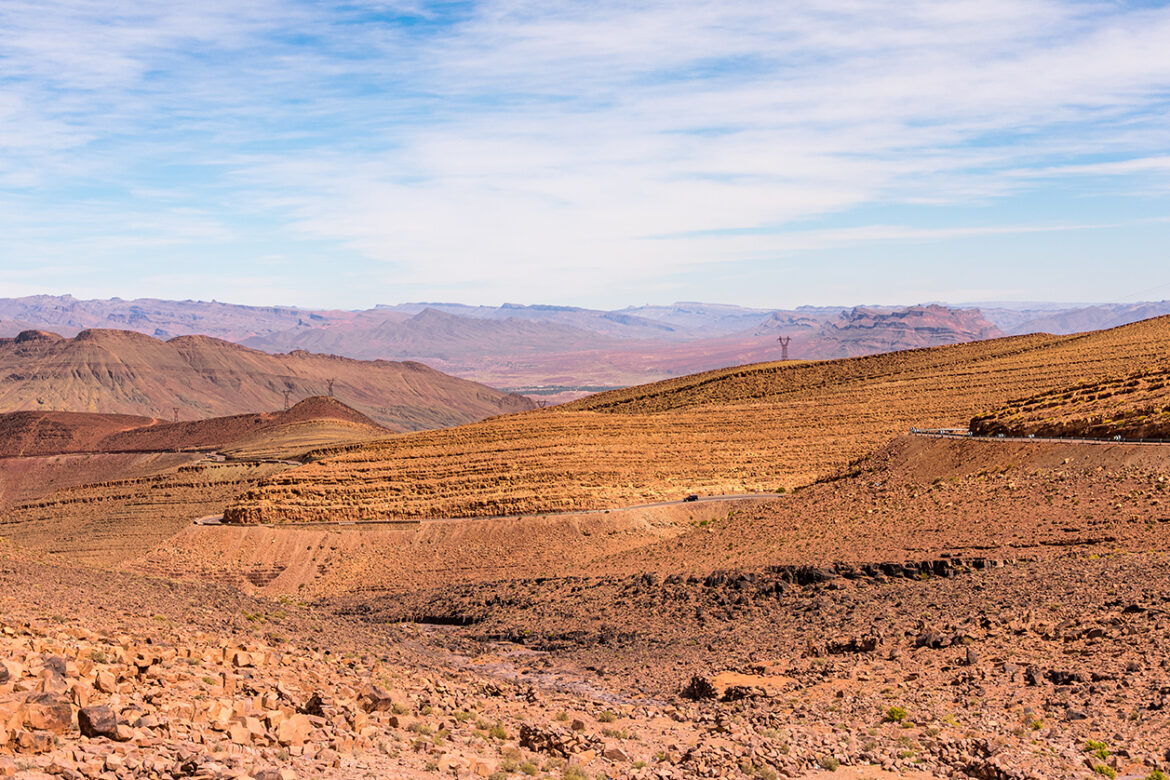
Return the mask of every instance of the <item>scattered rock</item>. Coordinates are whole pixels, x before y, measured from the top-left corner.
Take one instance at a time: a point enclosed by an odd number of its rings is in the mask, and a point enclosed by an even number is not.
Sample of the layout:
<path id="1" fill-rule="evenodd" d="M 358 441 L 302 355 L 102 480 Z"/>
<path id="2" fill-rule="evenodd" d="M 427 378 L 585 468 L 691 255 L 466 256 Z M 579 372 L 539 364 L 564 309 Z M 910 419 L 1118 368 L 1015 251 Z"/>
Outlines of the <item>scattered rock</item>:
<path id="1" fill-rule="evenodd" d="M 102 737 L 109 739 L 115 739 L 118 725 L 114 712 L 106 705 L 81 708 L 78 713 L 78 725 L 83 736 L 91 738 Z"/>

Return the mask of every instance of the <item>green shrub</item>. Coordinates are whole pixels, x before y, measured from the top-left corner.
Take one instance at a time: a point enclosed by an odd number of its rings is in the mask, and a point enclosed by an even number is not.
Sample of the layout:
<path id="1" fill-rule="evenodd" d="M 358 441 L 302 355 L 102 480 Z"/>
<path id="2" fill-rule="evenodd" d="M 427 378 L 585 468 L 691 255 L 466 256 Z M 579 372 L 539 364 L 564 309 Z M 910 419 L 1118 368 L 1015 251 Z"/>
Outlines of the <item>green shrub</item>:
<path id="1" fill-rule="evenodd" d="M 884 718 L 888 722 L 897 723 L 901 723 L 906 720 L 908 713 L 904 708 L 897 706 L 891 706 L 886 712 Z"/>

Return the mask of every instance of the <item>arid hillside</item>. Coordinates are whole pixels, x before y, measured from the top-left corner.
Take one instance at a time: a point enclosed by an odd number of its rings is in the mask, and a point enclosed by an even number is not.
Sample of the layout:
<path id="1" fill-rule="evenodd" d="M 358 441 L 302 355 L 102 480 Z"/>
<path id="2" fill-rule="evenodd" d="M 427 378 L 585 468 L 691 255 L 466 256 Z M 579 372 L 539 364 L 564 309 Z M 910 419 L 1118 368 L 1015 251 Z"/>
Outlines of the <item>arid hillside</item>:
<path id="1" fill-rule="evenodd" d="M 1090 775 L 1147 778 L 1165 764 L 1167 671 L 1163 661 L 1170 637 L 1165 601 L 1170 445 L 949 439 L 904 435 L 823 481 L 780 498 L 692 504 L 586 515 L 405 523 L 400 526 L 188 527 L 128 566 L 139 572 L 231 584 L 270 596 L 271 609 L 246 617 L 261 630 L 287 635 L 293 604 L 309 599 L 319 623 L 353 618 L 390 636 L 405 630 L 409 648 L 426 647 L 468 671 L 517 681 L 526 706 L 518 759 L 547 750 L 589 767 L 590 775 L 640 780 L 647 776 L 764 778 L 771 773 L 818 778 L 1072 778 Z M 535 733 L 564 744 L 575 733 L 588 744 L 558 752 Z M 559 777 L 563 767 L 535 762 L 526 773 Z M 458 715 L 441 749 L 459 750 Z M 605 712 L 580 716 L 583 700 Z"/>
<path id="2" fill-rule="evenodd" d="M 111 566 L 145 551 L 199 517 L 215 514 L 229 501 L 264 478 L 296 465 L 291 460 L 316 447 L 363 441 L 388 436 L 392 432 L 330 397 L 313 397 L 286 410 L 175 423 L 113 415 L 53 412 L 0 414 L 0 431 L 11 419 L 21 423 L 17 442 L 27 453 L 23 456 L 0 457 L 0 535 L 16 540 L 21 547 L 89 565 Z"/>
<path id="3" fill-rule="evenodd" d="M 18 411 L 0 414 L 0 458 L 22 457 L 68 453 L 112 451 L 102 444 L 112 436 L 125 431 L 153 425 L 159 422 L 153 418 L 126 415 L 79 412 Z"/>
<path id="4" fill-rule="evenodd" d="M 1070 336 L 1027 336 L 827 362 L 759 364 L 743 366 L 593 396 L 566 406 L 495 419 L 451 430 L 393 437 L 377 444 L 320 452 L 317 461 L 267 480 L 234 503 L 225 516 L 234 522 L 284 522 L 513 514 L 609 507 L 699 493 L 769 492 L 808 483 L 837 469 L 912 427 L 954 427 L 1023 393 L 1132 373 L 1162 361 L 1170 335 L 1170 318 L 1161 318 L 1102 332 Z"/>
<path id="5" fill-rule="evenodd" d="M 163 419 L 200 419 L 283 407 L 287 397 L 293 401 L 328 394 L 331 379 L 335 396 L 382 425 L 396 430 L 416 430 L 454 425 L 533 407 L 530 401 L 469 381 L 452 377 L 417 363 L 357 360 L 300 352 L 272 355 L 220 340 L 198 336 L 181 336 L 165 342 L 131 331 L 87 330 L 69 339 L 50 333 L 29 330 L 12 339 L 0 339 L 0 410 L 79 411 L 148 416 Z"/>
<path id="6" fill-rule="evenodd" d="M 189 454 L 70 455 L 0 460 L 27 468 L 19 504 L 0 518 L 0 776 L 278 778 L 428 777 L 669 778 L 940 780 L 949 777 L 1050 780 L 1096 776 L 1154 779 L 1167 768 L 1170 626 L 1166 605 L 1170 445 L 935 438 L 918 434 L 885 441 L 788 495 L 544 516 L 264 527 L 191 524 L 246 490 L 302 471 L 282 462 L 182 462 Z M 566 410 L 544 410 L 342 450 L 307 468 L 358 454 L 330 489 L 345 497 L 418 477 L 415 492 L 443 486 L 420 471 L 428 463 L 465 490 L 503 484 L 517 496 L 544 456 L 574 468 L 524 494 L 594 498 L 701 466 L 711 475 L 785 455 L 767 437 L 779 438 L 788 405 L 824 429 L 799 432 L 810 456 L 823 441 L 853 442 L 901 415 L 922 427 L 990 397 L 1078 372 L 1140 365 L 1165 349 L 1167 322 L 1079 338 L 1012 339 L 839 362 L 749 366 L 608 395 Z M 454 462 L 406 446 L 445 438 L 465 448 Z M 152 475 L 97 481 L 93 458 L 120 468 L 150 468 Z M 530 422 L 528 439 L 484 438 L 496 425 Z M 398 447 L 397 474 L 368 457 Z M 58 486 L 34 499 L 28 488 L 43 477 Z M 770 426 L 751 439 L 744 430 L 761 418 Z M 380 477 L 363 485 L 354 465 Z M 686 426 L 693 439 L 664 437 Z"/>
<path id="7" fill-rule="evenodd" d="M 248 449 L 246 442 L 278 449 L 280 441 L 298 437 L 306 442 L 298 449 L 301 453 L 316 446 L 372 439 L 390 435 L 393 431 L 377 424 L 369 418 L 333 398 L 316 396 L 299 402 L 287 410 L 220 417 L 194 421 L 163 423 L 123 430 L 107 437 L 100 442 L 101 451 L 118 452 L 138 452 L 172 450 L 231 450 Z M 330 430 L 339 431 L 337 436 L 324 434 Z M 315 436 L 308 431 L 318 431 Z"/>
<path id="8" fill-rule="evenodd" d="M 977 417 L 971 422 L 971 431 L 980 435 L 1041 436 L 1107 438 L 1118 436 L 1128 439 L 1170 439 L 1170 354 L 1161 368 L 1139 372 L 1123 377 L 1053 390 L 1012 402 L 990 414 Z"/>
<path id="9" fill-rule="evenodd" d="M 216 513 L 223 504 L 266 477 L 290 467 L 286 463 L 250 461 L 238 462 L 193 461 L 189 456 L 139 456 L 128 464 L 126 455 L 90 456 L 88 479 L 83 482 L 61 480 L 59 472 L 34 458 L 15 459 L 11 463 L 36 467 L 47 476 L 58 476 L 59 488 L 48 492 L 23 488 L 20 501 L 4 508 L 0 515 L 0 535 L 28 550 L 60 556 L 62 560 L 89 565 L 110 566 L 141 554 L 177 532 L 197 518 Z M 7 461 L 0 461 L 0 481 L 8 477 Z"/>
<path id="10" fill-rule="evenodd" d="M 164 422 L 152 418 L 82 412 L 12 412 L 0 414 L 0 458 L 25 457 L 82 453 L 131 453 L 223 450 L 232 453 L 248 451 L 251 446 L 272 450 L 293 450 L 293 455 L 321 446 L 360 441 L 388 436 L 394 432 L 332 398 L 319 396 L 302 400 L 288 410 L 219 417 L 181 422 Z"/>
<path id="11" fill-rule="evenodd" d="M 0 458 L 0 513 L 7 511 L 10 506 L 33 501 L 56 491 L 93 483 L 102 483 L 151 476 L 197 460 L 203 455 L 189 453 L 158 453 L 70 454 Z"/>
<path id="12" fill-rule="evenodd" d="M 1170 444 L 1153 446 L 1114 442 L 987 441 L 904 435 L 822 481 L 802 489 L 787 499 L 760 503 L 671 540 L 595 563 L 600 571 L 704 572 L 727 568 L 752 569 L 773 565 L 816 565 L 949 556 L 1056 557 L 1075 547 L 1137 552 L 1166 544 L 1169 519 L 1165 506 L 1170 497 Z"/>

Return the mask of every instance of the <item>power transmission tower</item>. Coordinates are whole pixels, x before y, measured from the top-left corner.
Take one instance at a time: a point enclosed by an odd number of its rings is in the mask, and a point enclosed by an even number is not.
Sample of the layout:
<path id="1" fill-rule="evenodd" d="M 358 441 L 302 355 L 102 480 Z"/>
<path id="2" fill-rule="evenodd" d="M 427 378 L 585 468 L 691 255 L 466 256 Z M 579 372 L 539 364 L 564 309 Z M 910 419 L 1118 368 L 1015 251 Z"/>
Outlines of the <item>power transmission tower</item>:
<path id="1" fill-rule="evenodd" d="M 179 408 L 177 407 L 173 407 L 173 422 L 177 422 L 178 420 L 178 414 Z"/>
<path id="2" fill-rule="evenodd" d="M 328 388 L 328 396 L 332 398 L 334 394 L 333 388 L 335 379 L 331 378 L 327 380 Z"/>
<path id="3" fill-rule="evenodd" d="M 290 406 L 289 400 L 292 392 L 292 390 L 287 388 L 282 391 L 284 396 L 284 408 L 287 412 Z"/>
<path id="4" fill-rule="evenodd" d="M 789 345 L 791 341 L 791 336 L 781 336 L 777 339 L 781 346 L 781 360 L 786 362 L 789 358 Z"/>

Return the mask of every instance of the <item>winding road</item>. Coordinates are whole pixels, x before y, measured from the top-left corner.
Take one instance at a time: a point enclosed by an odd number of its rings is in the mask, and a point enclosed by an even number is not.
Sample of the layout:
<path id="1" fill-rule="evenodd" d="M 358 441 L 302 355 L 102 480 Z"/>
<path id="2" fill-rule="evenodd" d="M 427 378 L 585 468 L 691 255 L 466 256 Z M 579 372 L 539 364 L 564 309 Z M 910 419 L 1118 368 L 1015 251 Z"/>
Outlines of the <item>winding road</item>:
<path id="1" fill-rule="evenodd" d="M 691 503 L 704 503 L 754 499 L 779 498 L 788 495 L 784 493 L 743 493 L 700 497 L 689 502 L 685 499 L 640 504 L 608 509 L 589 509 L 552 512 L 533 512 L 522 514 L 437 518 L 395 519 L 352 521 L 279 523 L 268 523 L 228 524 L 223 522 L 221 514 L 209 515 L 195 519 L 194 524 L 203 526 L 288 528 L 323 527 L 339 527 L 365 525 L 418 525 L 422 523 L 482 521 L 500 520 L 524 517 L 551 517 L 610 513 L 680 505 Z"/>

